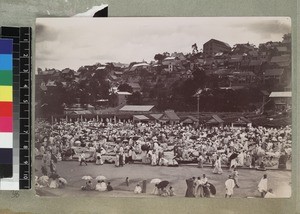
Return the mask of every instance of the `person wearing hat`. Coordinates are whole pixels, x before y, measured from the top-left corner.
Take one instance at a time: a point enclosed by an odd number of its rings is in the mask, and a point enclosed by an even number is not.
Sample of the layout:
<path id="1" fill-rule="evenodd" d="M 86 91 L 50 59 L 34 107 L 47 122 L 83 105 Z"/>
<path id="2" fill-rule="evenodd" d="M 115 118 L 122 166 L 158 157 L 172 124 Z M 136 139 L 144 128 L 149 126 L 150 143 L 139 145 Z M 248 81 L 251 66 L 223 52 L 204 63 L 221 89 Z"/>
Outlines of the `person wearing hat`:
<path id="1" fill-rule="evenodd" d="M 79 158 L 80 165 L 81 167 L 82 163 L 85 163 L 86 167 L 87 165 L 85 155 L 83 151 L 82 151 Z"/>

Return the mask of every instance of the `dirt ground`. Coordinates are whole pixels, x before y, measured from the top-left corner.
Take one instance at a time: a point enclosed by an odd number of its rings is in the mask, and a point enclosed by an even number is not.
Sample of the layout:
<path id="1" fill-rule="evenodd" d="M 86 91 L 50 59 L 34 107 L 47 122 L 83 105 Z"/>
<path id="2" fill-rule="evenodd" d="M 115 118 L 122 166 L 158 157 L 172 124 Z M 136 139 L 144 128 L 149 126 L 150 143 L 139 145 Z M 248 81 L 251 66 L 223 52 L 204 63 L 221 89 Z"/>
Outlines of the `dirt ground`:
<path id="1" fill-rule="evenodd" d="M 200 169 L 195 166 L 182 166 L 176 167 L 154 166 L 139 164 L 128 164 L 123 167 L 116 167 L 112 164 L 96 165 L 93 163 L 88 163 L 88 166 L 79 166 L 79 162 L 73 161 L 65 161 L 56 163 L 57 171 L 60 176 L 66 179 L 68 183 L 64 189 L 51 189 L 47 187 L 36 189 L 37 195 L 42 196 L 54 196 L 73 197 L 77 196 L 108 197 L 160 197 L 158 196 L 150 195 L 155 185 L 150 183 L 151 179 L 156 178 L 169 181 L 171 186 L 175 189 L 176 197 L 184 197 L 186 189 L 186 184 L 185 180 L 191 177 L 198 177 L 205 173 L 210 183 L 216 187 L 217 193 L 215 197 L 220 198 L 224 197 L 225 191 L 225 181 L 230 173 L 227 169 L 223 169 L 223 174 L 217 175 L 212 173 L 212 168 L 208 167 Z M 291 191 L 291 171 L 269 170 L 264 172 L 251 169 L 239 169 L 239 182 L 240 188 L 235 188 L 233 197 L 238 198 L 255 197 L 259 197 L 257 186 L 264 173 L 268 174 L 268 188 L 272 188 L 277 197 L 290 197 Z M 110 192 L 83 191 L 79 188 L 86 183 L 81 178 L 85 175 L 89 175 L 94 178 L 99 175 L 104 175 L 115 190 Z M 137 195 L 133 193 L 135 185 L 143 180 L 147 180 L 147 188 L 146 193 Z M 41 161 L 36 159 L 35 163 L 36 175 L 41 177 Z M 129 176 L 129 186 L 126 185 L 125 180 Z M 92 184 L 96 184 L 95 179 Z"/>

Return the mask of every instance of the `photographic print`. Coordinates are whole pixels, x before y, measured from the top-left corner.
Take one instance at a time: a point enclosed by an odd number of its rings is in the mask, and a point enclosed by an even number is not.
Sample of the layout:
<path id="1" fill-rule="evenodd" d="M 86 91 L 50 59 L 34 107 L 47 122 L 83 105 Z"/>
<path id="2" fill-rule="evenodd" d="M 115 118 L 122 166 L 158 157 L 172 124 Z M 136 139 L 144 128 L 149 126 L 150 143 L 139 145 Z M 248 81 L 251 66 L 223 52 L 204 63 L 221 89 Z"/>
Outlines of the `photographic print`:
<path id="1" fill-rule="evenodd" d="M 58 197 L 79 196 L 102 197 L 171 197 L 212 198 L 268 198 L 287 198 L 291 197 L 292 149 L 291 34 L 291 20 L 285 17 L 202 17 L 174 18 L 107 18 L 103 19 L 69 18 L 38 18 L 36 24 L 35 116 L 35 187 L 37 195 Z"/>

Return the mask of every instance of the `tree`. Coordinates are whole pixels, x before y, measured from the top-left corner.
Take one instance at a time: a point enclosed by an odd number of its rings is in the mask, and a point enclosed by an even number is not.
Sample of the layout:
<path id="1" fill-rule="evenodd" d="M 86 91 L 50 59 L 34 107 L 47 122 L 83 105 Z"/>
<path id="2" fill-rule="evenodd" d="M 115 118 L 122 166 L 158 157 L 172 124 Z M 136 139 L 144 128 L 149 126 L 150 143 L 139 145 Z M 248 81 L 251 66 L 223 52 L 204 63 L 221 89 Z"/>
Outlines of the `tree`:
<path id="1" fill-rule="evenodd" d="M 162 61 L 165 57 L 164 55 L 160 54 L 156 54 L 154 57 L 154 59 L 158 61 L 158 63 L 161 63 Z"/>
<path id="2" fill-rule="evenodd" d="M 198 53 L 199 52 L 198 49 L 197 45 L 195 42 L 192 46 L 192 53 L 193 55 Z"/>
<path id="3" fill-rule="evenodd" d="M 122 84 L 118 87 L 119 92 L 120 91 L 123 92 L 127 92 L 132 93 L 133 90 L 131 86 L 126 83 Z"/>

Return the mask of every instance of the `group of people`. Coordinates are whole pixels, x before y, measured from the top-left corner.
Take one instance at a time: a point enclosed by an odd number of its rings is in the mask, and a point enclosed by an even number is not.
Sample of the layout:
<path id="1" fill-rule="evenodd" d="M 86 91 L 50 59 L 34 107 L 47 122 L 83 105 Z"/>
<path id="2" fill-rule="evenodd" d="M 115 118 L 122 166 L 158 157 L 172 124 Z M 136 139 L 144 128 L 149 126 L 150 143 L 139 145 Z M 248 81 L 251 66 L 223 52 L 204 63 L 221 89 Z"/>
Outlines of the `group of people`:
<path id="1" fill-rule="evenodd" d="M 222 174 L 222 165 L 233 167 L 239 166 L 253 168 L 258 167 L 262 165 L 266 167 L 278 167 L 280 161 L 285 164 L 291 157 L 291 126 L 281 128 L 251 127 L 238 128 L 228 127 L 201 127 L 185 126 L 181 124 L 170 125 L 157 123 L 134 123 L 130 122 L 106 123 L 93 120 L 90 121 L 77 121 L 73 122 L 65 121 L 56 122 L 52 124 L 45 121 L 38 121 L 36 128 L 36 153 L 42 157 L 48 150 L 58 160 L 67 160 L 76 157 L 80 160 L 86 160 L 82 163 L 89 161 L 94 161 L 97 165 L 101 165 L 107 162 L 115 163 L 118 167 L 136 161 L 141 161 L 146 164 L 172 166 L 178 166 L 178 163 L 190 162 L 197 163 L 200 168 L 206 163 L 215 167 L 214 173 Z M 47 166 L 52 166 L 48 162 Z M 280 166 L 285 168 L 284 164 Z"/>
<path id="2" fill-rule="evenodd" d="M 211 196 L 216 194 L 215 190 L 211 191 L 211 189 L 214 189 L 214 187 L 210 182 L 209 184 L 208 179 L 204 173 L 202 176 L 203 177 L 197 177 L 199 178 L 193 177 L 186 180 L 187 188 L 186 192 L 185 197 L 211 197 Z"/>
<path id="3" fill-rule="evenodd" d="M 113 187 L 112 187 L 110 182 L 107 182 L 107 183 L 103 180 L 98 180 L 96 185 L 95 186 L 94 188 L 93 184 L 91 180 L 87 180 L 89 181 L 86 181 L 85 186 L 81 186 L 81 190 L 88 191 L 95 190 L 100 192 L 111 191 L 113 190 Z"/>
<path id="4" fill-rule="evenodd" d="M 257 189 L 260 194 L 260 197 L 263 198 L 276 198 L 276 195 L 274 194 L 272 188 L 268 189 L 268 181 L 267 174 L 264 174 L 258 184 Z M 237 183 L 237 176 L 234 174 L 230 174 L 225 182 L 226 193 L 225 194 L 225 198 L 229 198 L 233 196 L 234 190 L 235 187 L 239 188 L 238 184 Z"/>

